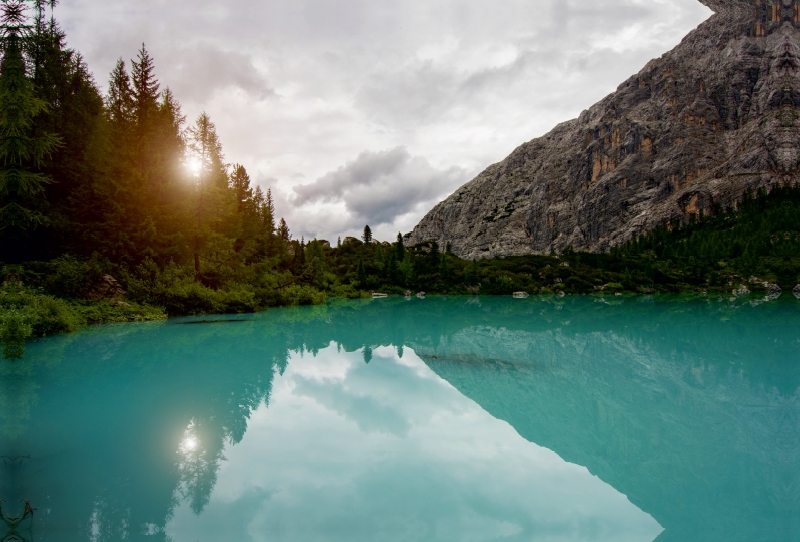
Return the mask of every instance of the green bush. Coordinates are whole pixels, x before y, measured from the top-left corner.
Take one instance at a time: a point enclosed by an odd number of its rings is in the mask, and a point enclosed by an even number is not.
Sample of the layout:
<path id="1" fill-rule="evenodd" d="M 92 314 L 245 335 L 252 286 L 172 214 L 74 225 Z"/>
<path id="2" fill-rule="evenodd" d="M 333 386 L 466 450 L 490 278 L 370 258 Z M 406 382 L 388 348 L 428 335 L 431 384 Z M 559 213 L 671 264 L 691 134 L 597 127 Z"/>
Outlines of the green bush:
<path id="1" fill-rule="evenodd" d="M 337 284 L 330 286 L 327 293 L 331 297 L 350 299 L 358 299 L 368 297 L 372 297 L 368 293 L 360 290 L 351 285 L 346 285 Z M 385 286 L 382 290 L 385 290 Z"/>
<path id="2" fill-rule="evenodd" d="M 20 310 L 13 308 L 0 311 L 0 344 L 2 347 L 2 357 L 9 359 L 20 359 L 24 357 L 25 345 L 26 339 L 32 335 L 32 329 L 25 321 L 25 319 Z"/>
<path id="3" fill-rule="evenodd" d="M 253 283 L 235 283 L 215 289 L 196 281 L 193 270 L 171 263 L 160 269 L 152 260 L 147 260 L 135 269 L 135 274 L 127 279 L 129 297 L 133 300 L 162 307 L 171 315 L 179 315 L 219 313 L 239 313 L 254 312 L 265 307 L 319 304 L 325 303 L 325 295 L 314 287 L 306 284 L 297 284 L 291 273 L 265 270 L 250 279 Z"/>
<path id="4" fill-rule="evenodd" d="M 97 302 L 86 302 L 82 304 L 75 305 L 75 309 L 86 323 L 94 324 L 99 323 L 134 322 L 160 320 L 166 318 L 165 312 L 161 309 L 145 305 L 141 305 L 134 303 L 117 303 L 105 301 Z"/>
<path id="5" fill-rule="evenodd" d="M 591 283 L 576 276 L 568 277 L 564 283 L 570 292 L 577 293 L 585 293 L 589 292 L 593 289 L 593 285 Z"/>
<path id="6" fill-rule="evenodd" d="M 40 287 L 46 292 L 60 298 L 76 299 L 82 297 L 88 286 L 95 283 L 105 274 L 114 274 L 110 263 L 106 260 L 95 254 L 91 259 L 85 260 L 69 255 L 64 255 L 48 262 L 30 262 L 26 264 L 23 273 L 23 280 L 29 284 L 34 284 Z"/>
<path id="7" fill-rule="evenodd" d="M 260 307 L 256 299 L 255 289 L 249 285 L 238 284 L 227 290 L 221 290 L 217 291 L 224 306 L 224 312 L 229 313 L 249 313 L 257 311 Z"/>
<path id="8" fill-rule="evenodd" d="M 281 289 L 278 294 L 279 305 L 283 306 L 304 305 L 316 305 L 325 303 L 325 294 L 308 285 L 302 285 L 294 284 Z"/>
<path id="9" fill-rule="evenodd" d="M 23 312 L 32 328 L 34 336 L 39 337 L 74 331 L 84 325 L 86 321 L 76 309 L 64 300 L 46 295 L 30 295 L 26 297 L 26 302 Z"/>

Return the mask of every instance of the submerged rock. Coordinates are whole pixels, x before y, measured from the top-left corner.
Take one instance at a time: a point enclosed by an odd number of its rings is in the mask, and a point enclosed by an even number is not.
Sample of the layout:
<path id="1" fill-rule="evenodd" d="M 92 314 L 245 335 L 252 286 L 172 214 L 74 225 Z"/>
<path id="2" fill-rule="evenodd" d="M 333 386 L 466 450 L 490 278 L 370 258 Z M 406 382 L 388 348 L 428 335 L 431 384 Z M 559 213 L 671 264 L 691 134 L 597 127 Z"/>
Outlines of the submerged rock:
<path id="1" fill-rule="evenodd" d="M 741 284 L 739 289 L 734 289 L 731 293 L 735 296 L 739 296 L 746 295 L 750 293 L 750 290 L 746 287 L 748 286 Z"/>
<path id="2" fill-rule="evenodd" d="M 731 206 L 747 191 L 800 180 L 800 0 L 769 2 L 749 0 L 702 0 L 715 14 L 683 39 L 675 49 L 652 61 L 605 99 L 547 134 L 520 146 L 502 162 L 493 165 L 432 209 L 406 239 L 411 244 L 434 239 L 443 247 L 449 241 L 455 254 L 466 259 L 563 251 L 566 247 L 595 252 L 619 245 L 661 224 L 685 220 L 692 214 L 711 211 L 714 205 Z"/>

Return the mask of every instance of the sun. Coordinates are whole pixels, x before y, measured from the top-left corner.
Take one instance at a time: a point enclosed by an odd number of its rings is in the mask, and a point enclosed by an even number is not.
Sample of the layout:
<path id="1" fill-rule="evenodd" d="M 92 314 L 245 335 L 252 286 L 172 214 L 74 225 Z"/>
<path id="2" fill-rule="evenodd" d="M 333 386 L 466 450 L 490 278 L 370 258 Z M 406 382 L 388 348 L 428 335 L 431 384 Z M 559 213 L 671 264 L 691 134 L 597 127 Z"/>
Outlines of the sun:
<path id="1" fill-rule="evenodd" d="M 200 159 L 196 157 L 192 157 L 187 160 L 186 165 L 190 172 L 195 176 L 199 176 L 202 167 L 202 163 Z"/>
<path id="2" fill-rule="evenodd" d="M 197 440 L 193 437 L 187 437 L 181 444 L 183 449 L 190 452 L 196 449 L 198 444 Z"/>

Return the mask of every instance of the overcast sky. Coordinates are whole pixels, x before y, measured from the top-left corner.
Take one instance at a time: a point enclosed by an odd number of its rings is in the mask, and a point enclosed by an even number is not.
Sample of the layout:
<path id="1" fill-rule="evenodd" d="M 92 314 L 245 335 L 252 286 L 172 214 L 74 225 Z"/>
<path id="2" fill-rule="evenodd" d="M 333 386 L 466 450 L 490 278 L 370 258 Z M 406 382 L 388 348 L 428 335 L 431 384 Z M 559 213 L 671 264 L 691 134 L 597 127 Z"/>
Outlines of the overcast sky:
<path id="1" fill-rule="evenodd" d="M 294 237 L 335 239 L 356 234 L 368 223 L 380 240 L 393 239 L 398 231 L 408 232 L 432 206 L 522 143 L 549 131 L 556 124 L 577 116 L 646 64 L 678 44 L 681 38 L 712 14 L 696 0 L 219 0 L 62 0 L 55 13 L 66 31 L 69 45 L 82 53 L 103 91 L 116 59 L 131 60 L 143 41 L 154 57 L 160 82 L 173 90 L 190 122 L 204 109 L 217 125 L 227 162 L 244 164 L 255 182 L 274 191 L 278 215 L 286 217 Z"/>

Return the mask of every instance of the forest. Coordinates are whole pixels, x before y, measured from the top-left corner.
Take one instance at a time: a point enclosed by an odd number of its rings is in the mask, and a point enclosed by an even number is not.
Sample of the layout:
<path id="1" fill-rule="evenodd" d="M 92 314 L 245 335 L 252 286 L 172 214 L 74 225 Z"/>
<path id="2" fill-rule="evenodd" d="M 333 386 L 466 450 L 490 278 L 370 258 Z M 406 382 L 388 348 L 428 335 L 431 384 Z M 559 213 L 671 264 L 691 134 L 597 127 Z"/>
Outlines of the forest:
<path id="1" fill-rule="evenodd" d="M 507 295 L 516 292 L 551 295 L 587 294 L 604 295 L 695 292 L 710 295 L 793 289 L 800 273 L 800 188 L 784 187 L 749 195 L 733 209 L 714 208 L 708 215 L 690 215 L 686 223 L 666 225 L 605 254 L 565 253 L 467 261 L 432 241 L 408 247 L 400 233 L 392 242 L 377 242 L 366 225 L 361 239 L 349 237 L 335 241 L 296 239 L 275 208 L 271 192 L 253 184 L 244 165 L 227 163 L 213 120 L 205 112 L 188 122 L 175 95 L 158 81 L 156 62 L 143 44 L 131 61 L 118 60 L 103 93 L 80 53 L 67 47 L 66 35 L 52 15 L 53 0 L 4 1 L 0 10 L 0 48 L 0 265 L 4 284 L 0 294 L 0 337 L 6 357 L 19 356 L 26 338 L 70 331 L 90 323 L 157 319 L 180 315 L 260 311 L 270 307 L 324 303 L 327 297 L 364 298 L 373 294 Z"/>

